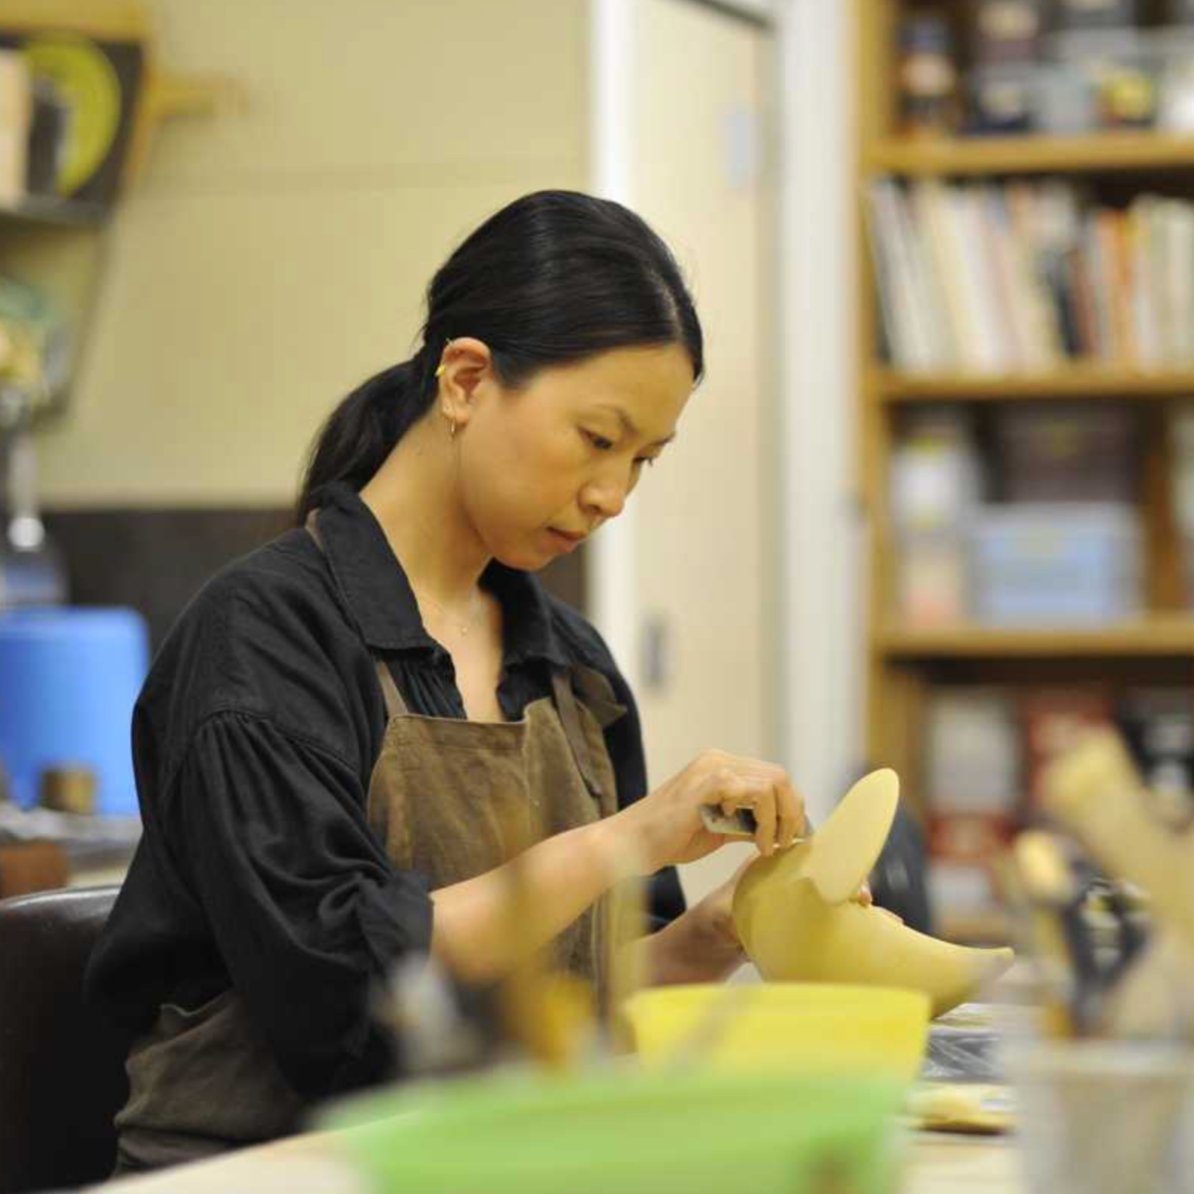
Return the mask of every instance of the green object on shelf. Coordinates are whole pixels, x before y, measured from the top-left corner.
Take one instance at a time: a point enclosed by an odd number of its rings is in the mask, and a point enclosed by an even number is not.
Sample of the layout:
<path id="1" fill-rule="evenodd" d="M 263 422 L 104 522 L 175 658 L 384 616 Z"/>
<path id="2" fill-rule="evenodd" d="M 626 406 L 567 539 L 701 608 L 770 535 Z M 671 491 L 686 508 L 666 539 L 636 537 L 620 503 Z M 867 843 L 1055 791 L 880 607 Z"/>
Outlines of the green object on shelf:
<path id="1" fill-rule="evenodd" d="M 418 1191 L 422 1194 L 560 1194 L 623 1194 L 674 1189 L 696 1194 L 749 1190 L 753 1194 L 820 1194 L 831 1189 L 855 1194 L 891 1194 L 898 1184 L 901 1136 L 896 1118 L 905 1092 L 904 1083 L 876 1077 L 817 1077 L 783 1074 L 721 1074 L 705 1071 L 646 1072 L 628 1064 L 573 1076 L 552 1076 L 540 1072 L 500 1071 L 478 1077 L 398 1087 L 352 1099 L 325 1111 L 316 1127 L 341 1130 L 340 1145 L 378 1194 Z"/>

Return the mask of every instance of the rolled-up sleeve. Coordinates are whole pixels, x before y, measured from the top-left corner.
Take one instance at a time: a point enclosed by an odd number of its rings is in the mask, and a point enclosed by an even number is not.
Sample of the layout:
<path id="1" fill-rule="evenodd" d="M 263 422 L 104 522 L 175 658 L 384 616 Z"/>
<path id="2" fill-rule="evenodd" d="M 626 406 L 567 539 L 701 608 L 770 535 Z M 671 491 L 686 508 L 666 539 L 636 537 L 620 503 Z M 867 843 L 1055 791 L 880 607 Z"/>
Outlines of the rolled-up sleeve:
<path id="1" fill-rule="evenodd" d="M 432 902 L 426 877 L 394 868 L 367 822 L 362 781 L 347 761 L 259 716 L 230 711 L 209 717 L 198 729 L 168 788 L 161 812 L 167 847 L 210 920 L 210 929 L 233 983 L 275 1054 L 283 1074 L 298 1093 L 312 1099 L 379 1080 L 391 1065 L 389 1042 L 370 1014 L 370 992 L 395 961 L 408 953 L 429 951 L 432 931 Z"/>

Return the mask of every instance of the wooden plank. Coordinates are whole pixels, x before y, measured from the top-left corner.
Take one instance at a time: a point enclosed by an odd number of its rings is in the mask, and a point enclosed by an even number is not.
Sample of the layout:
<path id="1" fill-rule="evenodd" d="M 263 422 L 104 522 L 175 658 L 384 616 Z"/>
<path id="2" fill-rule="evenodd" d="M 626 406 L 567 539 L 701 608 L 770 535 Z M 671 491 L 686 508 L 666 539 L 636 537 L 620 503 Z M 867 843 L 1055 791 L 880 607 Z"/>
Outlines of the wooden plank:
<path id="1" fill-rule="evenodd" d="M 1145 577 L 1148 606 L 1154 612 L 1181 612 L 1186 607 L 1182 540 L 1176 524 L 1172 487 L 1172 448 L 1170 443 L 1168 409 L 1155 403 L 1152 408 L 1145 411 L 1142 429 L 1142 522 L 1145 544 Z"/>
<path id="2" fill-rule="evenodd" d="M 1026 658 L 1132 656 L 1194 657 L 1194 617 L 1183 615 L 1170 617 L 1158 616 L 1130 623 L 1086 629 L 1066 627 L 1031 629 L 1010 629 L 970 626 L 932 630 L 911 630 L 889 625 L 879 635 L 879 648 L 886 657 L 901 658 L 970 657 L 978 658 L 1018 656 Z"/>
<path id="3" fill-rule="evenodd" d="M 143 41 L 149 36 L 149 20 L 144 5 L 137 0 L 1 0 L 0 5 L 0 29 L 11 31 L 43 30 L 65 30 L 96 38 L 120 41 Z"/>
<path id="4" fill-rule="evenodd" d="M 895 131 L 895 102 L 892 78 L 897 14 L 895 0 L 855 0 L 853 10 L 854 71 L 857 120 L 860 144 L 864 150 L 862 161 L 868 161 L 877 146 L 885 144 Z"/>
<path id="5" fill-rule="evenodd" d="M 1045 374 L 984 375 L 961 373 L 915 375 L 882 368 L 876 369 L 872 387 L 881 403 L 939 402 L 946 400 L 984 401 L 1108 398 L 1119 399 L 1194 396 L 1194 370 L 1151 371 L 1111 368 L 1105 366 L 1076 364 Z"/>
<path id="6" fill-rule="evenodd" d="M 887 603 L 891 588 L 892 561 L 885 521 L 889 447 L 885 415 L 877 406 L 871 370 L 863 368 L 858 375 L 857 469 L 856 488 L 867 518 L 868 568 L 865 692 L 865 740 L 868 759 L 877 764 L 891 759 L 890 717 L 893 706 L 891 687 L 895 677 L 875 643 L 876 631 L 888 615 Z M 894 0 L 855 0 L 853 7 L 854 72 L 858 111 L 855 178 L 862 179 L 860 166 L 877 140 L 889 136 L 893 129 L 891 75 L 892 33 L 896 17 Z M 876 357 L 878 340 L 875 281 L 867 240 L 861 185 L 850 193 L 859 301 L 855 323 L 856 361 L 865 362 Z"/>
<path id="7" fill-rule="evenodd" d="M 864 173 L 889 173 L 903 176 L 1041 174 L 1135 171 L 1182 171 L 1194 169 L 1194 136 L 1141 132 L 1107 133 L 1077 137 L 1028 136 L 997 138 L 949 138 L 910 140 L 891 138 L 873 144 L 864 162 Z"/>

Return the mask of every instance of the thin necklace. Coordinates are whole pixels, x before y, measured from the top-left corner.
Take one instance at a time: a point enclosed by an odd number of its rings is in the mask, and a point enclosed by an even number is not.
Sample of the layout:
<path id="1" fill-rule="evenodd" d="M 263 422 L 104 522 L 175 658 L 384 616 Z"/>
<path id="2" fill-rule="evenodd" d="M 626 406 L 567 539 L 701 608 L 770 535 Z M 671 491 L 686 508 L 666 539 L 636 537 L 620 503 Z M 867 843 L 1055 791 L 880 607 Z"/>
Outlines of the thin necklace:
<path id="1" fill-rule="evenodd" d="M 462 623 L 452 616 L 442 604 L 428 595 L 416 595 L 417 600 L 421 603 L 425 600 L 436 609 L 445 620 L 453 624 L 462 636 L 467 636 L 484 611 L 484 604 L 482 600 L 481 608 L 466 621 Z"/>

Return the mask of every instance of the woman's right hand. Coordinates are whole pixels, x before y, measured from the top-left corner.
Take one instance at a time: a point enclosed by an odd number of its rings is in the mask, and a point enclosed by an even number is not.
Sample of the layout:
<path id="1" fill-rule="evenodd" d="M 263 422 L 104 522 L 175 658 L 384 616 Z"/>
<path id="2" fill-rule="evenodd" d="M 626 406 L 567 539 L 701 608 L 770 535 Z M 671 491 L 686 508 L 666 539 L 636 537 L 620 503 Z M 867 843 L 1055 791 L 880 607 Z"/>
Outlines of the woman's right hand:
<path id="1" fill-rule="evenodd" d="M 648 874 L 668 865 L 695 861 L 735 839 L 708 831 L 700 817 L 701 806 L 715 806 L 727 814 L 742 808 L 753 810 L 757 825 L 755 842 L 761 854 L 769 855 L 777 848 L 785 848 L 805 830 L 804 802 L 783 768 L 778 765 L 708 749 L 663 784 L 610 819 L 607 824 L 624 835 L 625 848 L 637 856 L 641 869 Z"/>

